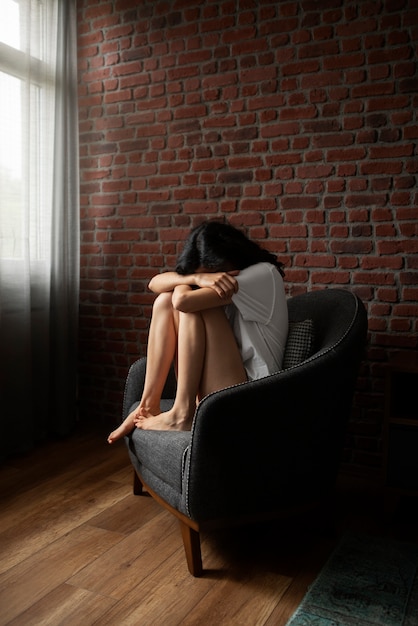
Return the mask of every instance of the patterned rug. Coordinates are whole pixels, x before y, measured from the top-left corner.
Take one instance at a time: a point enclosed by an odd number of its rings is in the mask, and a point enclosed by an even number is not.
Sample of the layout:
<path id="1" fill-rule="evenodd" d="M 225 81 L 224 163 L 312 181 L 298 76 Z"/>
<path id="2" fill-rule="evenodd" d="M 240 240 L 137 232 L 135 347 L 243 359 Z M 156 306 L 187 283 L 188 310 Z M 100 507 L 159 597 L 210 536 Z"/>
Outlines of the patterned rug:
<path id="1" fill-rule="evenodd" d="M 418 545 L 393 541 L 389 539 L 358 535 L 347 534 L 343 538 L 308 591 L 299 607 L 285 626 L 418 626 Z"/>

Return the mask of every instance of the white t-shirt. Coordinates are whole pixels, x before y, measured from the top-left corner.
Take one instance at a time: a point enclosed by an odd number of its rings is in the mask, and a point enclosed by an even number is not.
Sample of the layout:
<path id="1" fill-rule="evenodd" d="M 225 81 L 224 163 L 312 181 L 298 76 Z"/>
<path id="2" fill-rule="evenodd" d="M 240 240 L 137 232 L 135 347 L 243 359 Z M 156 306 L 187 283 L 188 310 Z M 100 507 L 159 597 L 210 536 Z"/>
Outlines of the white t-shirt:
<path id="1" fill-rule="evenodd" d="M 251 266 L 241 271 L 236 277 L 238 284 L 238 291 L 232 298 L 233 304 L 226 306 L 226 314 L 232 326 L 249 380 L 257 379 L 281 370 L 288 329 L 288 312 L 282 276 L 274 265 L 263 262 Z"/>

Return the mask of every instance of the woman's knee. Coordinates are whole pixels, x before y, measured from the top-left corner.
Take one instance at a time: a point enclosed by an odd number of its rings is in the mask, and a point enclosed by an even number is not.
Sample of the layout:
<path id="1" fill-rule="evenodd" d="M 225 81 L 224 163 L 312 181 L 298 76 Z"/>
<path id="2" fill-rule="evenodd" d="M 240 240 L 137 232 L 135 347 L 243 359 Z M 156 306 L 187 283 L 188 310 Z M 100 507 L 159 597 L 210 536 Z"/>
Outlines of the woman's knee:
<path id="1" fill-rule="evenodd" d="M 172 299 L 172 292 L 164 292 L 159 294 L 154 301 L 153 306 L 153 313 L 158 312 L 166 311 L 170 310 L 171 311 L 173 310 Z"/>

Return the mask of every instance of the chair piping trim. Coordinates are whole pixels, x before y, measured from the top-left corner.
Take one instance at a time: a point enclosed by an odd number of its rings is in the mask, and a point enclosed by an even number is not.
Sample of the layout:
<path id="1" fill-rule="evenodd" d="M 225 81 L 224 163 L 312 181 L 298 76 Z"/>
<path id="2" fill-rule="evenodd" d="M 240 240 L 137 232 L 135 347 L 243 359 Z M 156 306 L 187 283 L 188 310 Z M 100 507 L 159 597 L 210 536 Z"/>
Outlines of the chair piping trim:
<path id="1" fill-rule="evenodd" d="M 124 413 L 126 402 L 127 396 L 127 392 L 128 382 L 130 378 L 131 372 L 132 369 L 134 364 L 132 364 L 129 369 L 128 371 L 127 380 L 126 380 L 124 388 L 123 401 L 122 420 L 124 419 Z"/>

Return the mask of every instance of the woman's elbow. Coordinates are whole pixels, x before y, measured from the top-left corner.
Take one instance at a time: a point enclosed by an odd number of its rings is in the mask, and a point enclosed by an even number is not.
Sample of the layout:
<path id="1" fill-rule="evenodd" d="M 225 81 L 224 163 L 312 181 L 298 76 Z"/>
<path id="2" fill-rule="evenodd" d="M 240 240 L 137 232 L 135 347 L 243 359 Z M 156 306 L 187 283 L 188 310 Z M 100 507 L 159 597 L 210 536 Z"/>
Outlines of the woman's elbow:
<path id="1" fill-rule="evenodd" d="M 185 298 L 183 293 L 179 292 L 178 290 L 174 290 L 173 294 L 172 295 L 172 305 L 175 310 L 182 312 L 188 312 L 187 303 L 187 298 Z"/>
<path id="2" fill-rule="evenodd" d="M 194 312 L 195 310 L 193 299 L 191 297 L 191 292 L 190 288 L 184 288 L 183 285 L 175 288 L 172 294 L 172 305 L 175 310 L 186 313 Z"/>
<path id="3" fill-rule="evenodd" d="M 152 277 L 148 284 L 148 289 L 153 292 L 156 293 L 157 293 L 157 291 L 155 285 L 155 277 Z"/>

